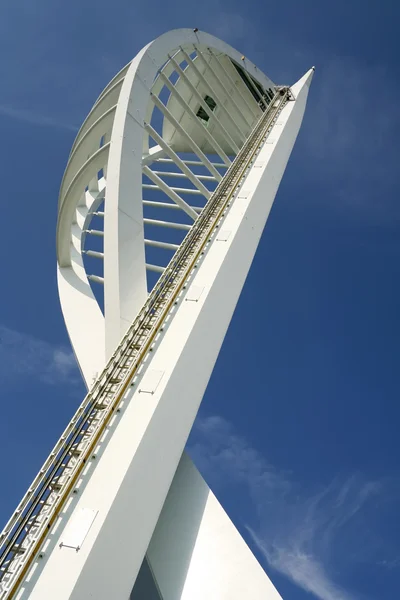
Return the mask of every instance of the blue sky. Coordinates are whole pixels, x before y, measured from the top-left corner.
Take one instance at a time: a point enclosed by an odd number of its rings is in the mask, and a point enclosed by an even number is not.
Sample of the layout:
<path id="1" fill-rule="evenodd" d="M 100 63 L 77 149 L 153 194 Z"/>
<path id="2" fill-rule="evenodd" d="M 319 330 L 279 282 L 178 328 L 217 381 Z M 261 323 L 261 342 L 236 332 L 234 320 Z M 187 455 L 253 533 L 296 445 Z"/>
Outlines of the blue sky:
<path id="1" fill-rule="evenodd" d="M 284 3 L 266 1 L 143 2 L 78 0 L 3 0 L 0 9 L 0 103 L 2 203 L 0 328 L 1 428 L 0 446 L 1 466 L 0 522 L 7 519 L 85 392 L 68 345 L 58 301 L 55 272 L 55 228 L 58 188 L 75 132 L 102 88 L 146 43 L 166 30 L 182 26 L 197 27 L 221 37 L 246 54 L 277 83 L 293 83 L 314 63 L 316 68 L 304 123 L 213 375 L 189 444 L 192 456 L 286 600 L 395 600 L 400 597 L 400 554 L 398 506 L 400 497 L 398 422 L 400 320 L 398 316 L 400 252 L 398 178 L 400 119 L 398 100 L 400 91 L 398 25 L 400 9 L 396 2 L 288 0 Z"/>

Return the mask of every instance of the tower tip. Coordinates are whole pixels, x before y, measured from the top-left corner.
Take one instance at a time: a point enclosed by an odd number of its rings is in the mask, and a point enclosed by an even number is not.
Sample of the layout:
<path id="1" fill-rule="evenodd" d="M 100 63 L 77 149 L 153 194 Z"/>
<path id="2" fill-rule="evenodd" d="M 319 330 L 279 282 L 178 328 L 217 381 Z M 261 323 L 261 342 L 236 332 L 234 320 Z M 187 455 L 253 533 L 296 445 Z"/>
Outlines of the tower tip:
<path id="1" fill-rule="evenodd" d="M 293 94 L 295 98 L 298 95 L 302 88 L 307 87 L 307 89 L 310 85 L 315 71 L 315 67 L 313 65 L 303 76 L 303 77 L 292 86 L 291 87 L 292 94 Z"/>

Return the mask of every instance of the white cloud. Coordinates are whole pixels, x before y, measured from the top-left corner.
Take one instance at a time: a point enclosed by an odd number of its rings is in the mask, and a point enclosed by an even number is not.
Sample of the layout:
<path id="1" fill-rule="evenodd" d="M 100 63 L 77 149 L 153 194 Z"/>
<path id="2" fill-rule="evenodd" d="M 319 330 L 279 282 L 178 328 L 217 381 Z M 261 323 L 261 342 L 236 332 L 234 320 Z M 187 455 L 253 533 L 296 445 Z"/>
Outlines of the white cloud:
<path id="1" fill-rule="evenodd" d="M 33 378 L 50 385 L 56 385 L 62 383 L 66 383 L 74 385 L 82 383 L 80 377 L 74 355 L 68 348 L 54 346 L 47 342 L 0 325 L 0 375 L 3 382 Z"/>
<path id="2" fill-rule="evenodd" d="M 196 463 L 216 488 L 223 481 L 225 485 L 239 485 L 244 486 L 253 504 L 256 524 L 248 527 L 251 538 L 270 566 L 286 576 L 293 582 L 320 600 L 356 600 L 360 597 L 355 593 L 345 590 L 336 580 L 335 569 L 340 563 L 342 573 L 349 567 L 351 548 L 343 548 L 351 530 L 358 527 L 360 514 L 368 501 L 379 494 L 382 486 L 379 482 L 362 480 L 361 476 L 353 476 L 343 480 L 336 480 L 314 493 L 304 493 L 291 474 L 278 471 L 254 448 L 247 443 L 246 439 L 236 433 L 228 422 L 216 415 L 196 421 L 193 444 L 188 448 Z"/>
<path id="3" fill-rule="evenodd" d="M 196 424 L 196 430 L 198 434 L 198 442 L 191 446 L 191 452 L 200 468 L 206 469 L 210 466 L 216 480 L 218 480 L 220 473 L 224 472 L 224 479 L 229 478 L 230 482 L 251 483 L 251 490 L 253 495 L 260 487 L 274 493 L 286 494 L 290 487 L 290 482 L 282 473 L 278 474 L 256 450 L 248 445 L 244 438 L 236 434 L 231 425 L 225 420 L 218 416 L 212 416 L 205 419 L 197 419 Z"/>
<path id="4" fill-rule="evenodd" d="M 384 567 L 389 570 L 396 569 L 400 567 L 400 556 L 397 556 L 392 559 L 387 560 L 385 559 L 378 562 L 378 565 Z"/>
<path id="5" fill-rule="evenodd" d="M 302 588 L 322 600 L 354 600 L 357 596 L 340 588 L 334 583 L 321 562 L 314 556 L 305 551 L 301 543 L 290 546 L 285 545 L 281 547 L 275 544 L 266 544 L 264 539 L 260 538 L 256 533 L 249 528 L 252 537 L 255 543 L 264 555 L 271 566 L 286 576 Z"/>
<path id="6" fill-rule="evenodd" d="M 70 125 L 42 115 L 35 113 L 30 110 L 10 107 L 8 106 L 0 105 L 0 115 L 28 123 L 37 126 L 53 127 L 54 128 L 65 129 L 71 131 L 77 131 L 78 129 L 76 126 Z"/>

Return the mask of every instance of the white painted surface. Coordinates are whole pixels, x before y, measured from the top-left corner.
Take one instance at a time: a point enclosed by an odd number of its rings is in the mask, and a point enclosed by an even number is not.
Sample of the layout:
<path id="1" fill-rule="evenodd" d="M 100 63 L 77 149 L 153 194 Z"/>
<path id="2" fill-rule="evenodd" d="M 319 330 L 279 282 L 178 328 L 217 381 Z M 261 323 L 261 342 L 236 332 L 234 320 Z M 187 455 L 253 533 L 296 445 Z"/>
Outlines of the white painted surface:
<path id="1" fill-rule="evenodd" d="M 187 455 L 183 455 L 164 505 L 148 550 L 147 556 L 153 572 L 157 574 L 157 581 L 163 600 L 283 600 L 275 588 L 214 495 L 210 490 Z M 165 548 L 169 549 L 167 554 Z"/>
<path id="2" fill-rule="evenodd" d="M 152 369 L 148 369 L 142 381 L 139 386 L 139 393 L 145 393 L 154 394 L 157 389 L 158 385 L 159 385 L 164 374 L 164 371 Z"/>
<path id="3" fill-rule="evenodd" d="M 97 511 L 90 508 L 82 507 L 76 511 L 67 526 L 61 540 L 60 545 L 61 548 L 72 548 L 79 552 L 85 539 L 92 525 L 97 514 Z"/>
<path id="4" fill-rule="evenodd" d="M 94 372 L 99 372 L 142 306 L 147 296 L 145 269 L 141 179 L 143 154 L 148 150 L 148 136 L 144 128 L 145 119 L 150 123 L 153 106 L 150 100 L 150 94 L 157 71 L 168 60 L 168 54 L 173 54 L 181 47 L 191 53 L 194 46 L 204 50 L 210 47 L 240 63 L 242 55 L 226 43 L 204 32 L 195 32 L 191 29 L 179 29 L 165 33 L 141 50 L 131 63 L 118 74 L 101 94 L 77 135 L 64 176 L 60 192 L 57 232 L 57 253 L 59 266 L 64 269 L 64 279 L 73 285 L 60 286 L 60 296 L 66 322 L 78 361 L 88 386 L 92 383 Z M 93 298 L 89 283 L 83 287 L 74 270 L 74 261 L 71 256 L 71 226 L 74 222 L 76 209 L 80 205 L 82 192 L 86 184 L 97 193 L 96 173 L 103 168 L 106 173 L 104 240 L 104 287 L 105 321 L 102 342 L 94 354 L 105 355 L 97 369 L 93 369 L 93 361 L 88 357 L 90 340 L 89 332 L 92 325 L 91 306 L 84 296 Z M 246 58 L 246 69 L 267 88 L 274 84 Z M 101 132 L 105 133 L 104 146 L 99 148 Z M 74 251 L 80 254 L 81 249 L 77 244 Z M 83 332 L 79 335 L 79 321 Z"/>
<path id="5" fill-rule="evenodd" d="M 164 600 L 244 600 L 277 600 L 281 597 L 246 545 L 223 509 L 187 456 L 183 454 L 160 516 L 148 550 L 148 558 Z M 243 214 L 253 196 L 259 200 L 265 199 L 264 211 L 267 217 L 275 193 L 302 120 L 312 75 L 311 70 L 291 89 L 297 96 L 296 106 L 290 105 L 276 126 L 287 125 L 286 135 L 278 145 L 278 154 L 272 165 L 268 159 L 272 159 L 270 147 L 265 146 L 239 193 L 235 202 L 237 214 Z M 259 182 L 260 173 L 268 164 L 269 173 Z M 253 223 L 251 236 L 256 236 L 258 231 Z"/>
<path id="6" fill-rule="evenodd" d="M 217 243 L 219 241 L 225 242 L 228 241 L 229 238 L 231 234 L 231 231 L 226 229 L 222 229 L 217 235 L 216 239 Z"/>
<path id="7" fill-rule="evenodd" d="M 259 156 L 266 166 L 250 170 L 243 186 L 252 193 L 234 202 L 226 216 L 224 228 L 232 232 L 226 242 L 212 244 L 199 267 L 192 283 L 205 289 L 197 302 L 180 302 L 151 355 L 151 369 L 165 373 L 154 392 L 147 395 L 139 392 L 140 382 L 127 392 L 123 409 L 114 419 L 105 442 L 96 451 L 96 466 L 91 467 L 80 483 L 80 495 L 65 511 L 65 518 L 50 540 L 50 553 L 44 559 L 44 567 L 39 578 L 34 575 L 26 592 L 31 600 L 68 599 L 124 600 L 128 598 L 149 543 L 167 556 L 168 550 L 156 531 L 164 532 L 162 519 L 152 536 L 232 315 L 246 277 L 302 119 L 311 76 L 310 72 L 294 89 L 298 99 L 284 107 L 280 120 L 286 123 L 276 133 L 274 145 L 265 144 Z M 196 586 L 201 590 L 203 573 L 207 572 L 212 579 L 209 583 L 228 597 L 218 572 L 230 573 L 232 557 L 228 551 L 230 542 L 240 546 L 238 539 L 213 499 L 208 499 L 199 528 L 198 543 L 187 573 L 181 598 L 190 598 Z M 82 507 L 89 506 L 99 512 L 79 552 L 64 553 L 58 548 L 67 516 Z M 256 580 L 260 582 L 260 598 L 269 585 L 268 577 L 253 566 Z M 229 588 L 229 581 L 225 581 L 231 600 L 243 599 L 243 587 Z M 214 569 L 204 563 L 208 545 L 217 562 Z M 223 534 L 214 540 L 215 528 L 228 532 L 225 542 Z M 161 581 L 165 576 L 158 566 L 155 561 L 155 575 Z M 270 589 L 270 599 L 280 598 Z"/>
<path id="8" fill-rule="evenodd" d="M 198 302 L 204 290 L 204 286 L 199 286 L 192 284 L 189 288 L 187 293 L 186 294 L 185 298 L 185 302 Z"/>

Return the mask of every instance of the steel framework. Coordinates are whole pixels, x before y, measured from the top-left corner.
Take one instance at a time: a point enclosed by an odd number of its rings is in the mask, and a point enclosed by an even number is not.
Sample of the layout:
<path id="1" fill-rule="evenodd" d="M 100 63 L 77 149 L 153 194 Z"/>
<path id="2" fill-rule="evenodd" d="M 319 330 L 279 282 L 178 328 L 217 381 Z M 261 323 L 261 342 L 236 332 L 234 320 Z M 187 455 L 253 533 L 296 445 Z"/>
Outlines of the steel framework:
<path id="1" fill-rule="evenodd" d="M 198 598 L 240 598 L 231 594 L 235 578 L 223 585 L 212 581 L 204 588 L 189 569 L 185 569 L 185 586 L 170 583 L 176 579 L 170 572 L 168 584 L 159 558 L 175 550 L 170 540 L 162 540 L 156 531 L 171 522 L 171 516 L 161 517 L 180 468 L 179 459 L 258 242 L 257 238 L 250 243 L 240 234 L 246 220 L 251 220 L 250 205 L 259 205 L 257 218 L 265 222 L 302 119 L 312 70 L 293 87 L 276 86 L 250 62 L 220 40 L 199 31 L 179 30 L 164 35 L 138 53 L 138 56 L 112 80 L 99 97 L 75 139 L 60 189 L 59 218 L 57 227 L 58 286 L 67 329 L 89 391 L 0 536 L 0 598 L 88 598 L 88 590 L 97 590 L 95 598 L 128 598 L 146 551 L 160 599 L 193 598 L 194 584 L 198 592 Z M 202 340 L 212 358 L 211 364 L 205 362 L 198 384 L 194 377 L 190 415 L 183 419 L 176 445 L 165 440 L 165 455 L 171 454 L 161 490 L 153 482 L 143 496 L 153 493 L 157 500 L 144 519 L 143 534 L 132 552 L 132 537 L 101 540 L 108 523 L 117 531 L 122 516 L 111 515 L 118 502 L 135 500 L 132 484 L 123 491 L 132 468 L 148 438 L 150 446 L 144 454 L 147 468 L 160 458 L 154 458 L 155 441 L 151 441 L 156 411 L 177 395 L 175 380 L 184 388 L 178 365 L 185 355 L 193 363 L 201 357 L 195 319 L 217 307 L 220 312 L 224 299 L 221 292 L 215 293 L 222 280 L 224 263 L 229 264 L 229 253 L 236 245 L 243 264 L 233 276 L 231 309 L 227 308 L 213 334 L 216 341 Z M 255 581 L 247 587 L 248 599 L 280 597 L 232 525 L 232 534 L 243 556 L 241 566 Z M 107 507 L 92 506 L 102 480 L 104 486 L 109 457 L 122 464 L 119 481 L 111 485 Z M 139 429 L 137 445 L 128 443 L 124 451 L 113 448 L 119 435 L 119 448 L 125 447 L 130 434 L 121 432 L 129 410 Z M 110 550 L 117 542 L 131 559 L 122 577 Z M 96 565 L 120 575 L 106 585 L 89 564 L 97 557 Z M 204 530 L 216 509 L 204 509 L 199 519 L 199 532 Z M 145 417 L 140 403 L 151 398 L 153 415 Z M 134 486 L 141 487 L 145 477 L 142 465 L 133 478 Z M 164 351 L 171 356 L 171 367 L 158 368 Z M 71 564 L 65 562 L 59 551 L 76 550 Z M 124 521 L 132 521 L 132 532 L 143 515 L 124 515 Z M 172 534 L 175 541 L 186 537 L 177 525 Z M 194 573 L 199 562 L 191 548 L 192 559 L 188 560 Z M 186 493 L 184 476 L 180 475 L 180 494 Z M 177 420 L 186 409 L 174 407 Z M 218 520 L 228 519 L 219 506 Z M 196 306 L 196 314 L 186 314 L 188 307 Z M 54 577 L 65 578 L 63 587 Z M 190 337 L 198 339 L 191 348 Z"/>

